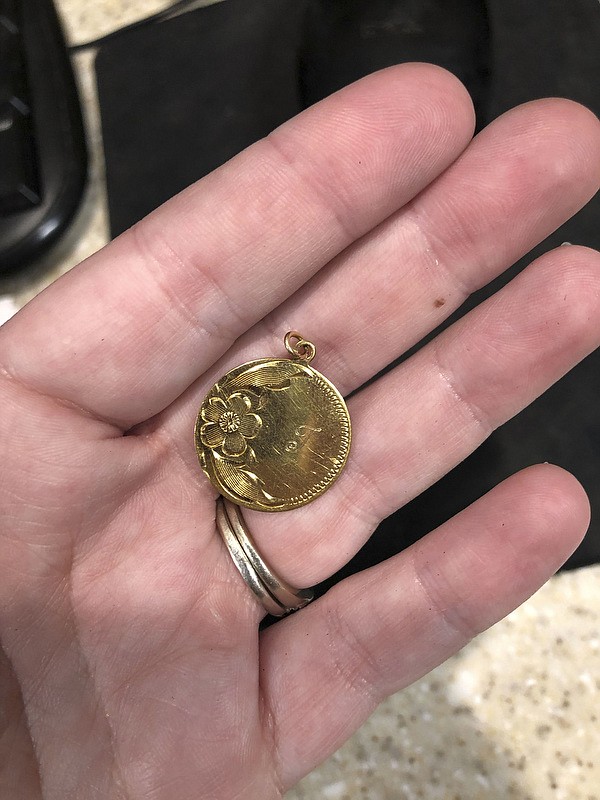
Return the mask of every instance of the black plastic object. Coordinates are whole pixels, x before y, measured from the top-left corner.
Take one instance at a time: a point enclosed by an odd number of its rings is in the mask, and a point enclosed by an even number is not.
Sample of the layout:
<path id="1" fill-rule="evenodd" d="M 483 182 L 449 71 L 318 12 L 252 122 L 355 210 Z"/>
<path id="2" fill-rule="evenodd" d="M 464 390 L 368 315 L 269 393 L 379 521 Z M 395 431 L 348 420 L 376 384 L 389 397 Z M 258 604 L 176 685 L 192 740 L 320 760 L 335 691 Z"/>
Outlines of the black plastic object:
<path id="1" fill-rule="evenodd" d="M 18 11 L 17 0 L 0 0 L 0 214 L 27 209 L 40 203 L 40 197 L 33 134 L 32 118 L 26 77 L 23 41 L 16 23 Z"/>
<path id="2" fill-rule="evenodd" d="M 148 29 L 131 32 L 103 49 L 97 65 L 107 167 L 111 226 L 115 235 L 184 186 L 218 166 L 230 156 L 309 103 L 373 70 L 408 60 L 430 60 L 459 74 L 475 98 L 479 128 L 515 104 L 550 95 L 568 96 L 600 112 L 600 8 L 596 0 L 447 0 L 227 0 Z M 539 461 L 552 461 L 569 469 L 582 481 L 591 498 L 594 521 L 589 535 L 567 564 L 574 567 L 600 560 L 600 352 L 595 352 L 523 413 L 494 433 L 488 441 L 444 479 L 384 521 L 358 556 L 326 585 L 397 552 L 425 534 L 513 472 Z M 596 199 L 515 266 L 467 302 L 448 324 L 505 283 L 538 254 L 565 241 L 600 247 L 600 201 Z"/>
<path id="3" fill-rule="evenodd" d="M 80 107 L 70 60 L 52 0 L 0 0 L 0 273 L 6 273 L 31 264 L 55 242 L 68 225 L 80 201 L 85 183 L 87 167 L 87 155 Z"/>

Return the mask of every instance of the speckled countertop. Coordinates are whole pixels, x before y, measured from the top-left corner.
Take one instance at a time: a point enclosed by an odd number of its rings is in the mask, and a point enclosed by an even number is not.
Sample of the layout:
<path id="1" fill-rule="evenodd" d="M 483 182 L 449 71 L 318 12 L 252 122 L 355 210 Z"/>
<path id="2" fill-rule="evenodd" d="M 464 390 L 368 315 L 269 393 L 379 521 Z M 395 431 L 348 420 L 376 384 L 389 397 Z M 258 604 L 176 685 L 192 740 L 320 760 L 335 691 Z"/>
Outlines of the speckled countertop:
<path id="1" fill-rule="evenodd" d="M 341 800 L 367 798 L 371 800 L 475 800 L 481 798 L 527 800 L 600 800 L 600 566 L 558 575 L 512 615 L 475 640 L 460 653 L 413 686 L 385 701 L 346 745 L 286 796 L 288 800 Z M 57 276 L 103 245 L 108 237 L 101 144 L 93 72 L 93 52 L 75 55 L 92 153 L 91 179 L 82 208 L 69 236 L 54 254 L 43 276 L 3 287 L 4 296 L 0 296 L 0 322 Z M 71 42 L 82 42 L 167 6 L 166 0 L 56 0 Z M 199 0 L 199 6 L 215 0 Z"/>

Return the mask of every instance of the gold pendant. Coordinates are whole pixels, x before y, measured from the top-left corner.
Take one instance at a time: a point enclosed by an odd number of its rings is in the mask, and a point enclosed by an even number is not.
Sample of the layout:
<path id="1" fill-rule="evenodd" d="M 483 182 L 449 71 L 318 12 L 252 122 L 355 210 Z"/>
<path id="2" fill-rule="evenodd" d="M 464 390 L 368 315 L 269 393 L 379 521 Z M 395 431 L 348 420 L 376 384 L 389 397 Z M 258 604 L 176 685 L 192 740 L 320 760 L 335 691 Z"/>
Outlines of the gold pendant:
<path id="1" fill-rule="evenodd" d="M 263 511 L 284 511 L 307 504 L 325 492 L 338 477 L 347 460 L 351 439 L 351 428 L 349 414 L 344 400 L 334 385 L 310 365 L 316 353 L 315 346 L 294 330 L 285 334 L 284 343 L 292 358 L 266 358 L 244 363 L 227 372 L 209 391 L 200 408 L 195 427 L 195 444 L 201 467 L 218 491 L 236 504 Z"/>

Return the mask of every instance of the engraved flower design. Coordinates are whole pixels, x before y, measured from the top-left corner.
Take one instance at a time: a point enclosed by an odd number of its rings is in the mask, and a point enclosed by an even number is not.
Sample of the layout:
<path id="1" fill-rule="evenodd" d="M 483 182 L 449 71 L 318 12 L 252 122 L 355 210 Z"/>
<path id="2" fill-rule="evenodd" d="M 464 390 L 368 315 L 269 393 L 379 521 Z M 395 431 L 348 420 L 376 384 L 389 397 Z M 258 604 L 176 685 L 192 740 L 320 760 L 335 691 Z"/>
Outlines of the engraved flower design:
<path id="1" fill-rule="evenodd" d="M 223 454 L 230 457 L 243 455 L 247 447 L 247 440 L 256 437 L 262 425 L 262 420 L 258 415 L 252 412 L 252 400 L 245 394 L 235 392 L 227 397 L 226 401 L 219 397 L 211 397 L 207 405 L 202 408 L 201 415 L 204 422 L 200 430 L 200 439 L 205 446 L 212 448 L 222 447 Z"/>

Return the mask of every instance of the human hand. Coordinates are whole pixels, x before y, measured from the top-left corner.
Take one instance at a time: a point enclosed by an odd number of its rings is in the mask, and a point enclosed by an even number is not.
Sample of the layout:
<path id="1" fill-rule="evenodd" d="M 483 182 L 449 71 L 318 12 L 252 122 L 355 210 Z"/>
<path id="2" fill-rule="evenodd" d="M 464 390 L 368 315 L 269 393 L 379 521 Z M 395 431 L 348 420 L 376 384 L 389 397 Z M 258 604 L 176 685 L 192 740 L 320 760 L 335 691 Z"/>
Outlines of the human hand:
<path id="1" fill-rule="evenodd" d="M 240 577 L 215 528 L 215 493 L 198 466 L 192 435 L 197 408 L 216 378 L 243 361 L 281 353 L 282 334 L 296 328 L 317 344 L 316 366 L 347 395 L 433 329 L 474 290 L 488 282 L 580 208 L 597 189 L 600 170 L 600 124 L 590 112 L 566 100 L 543 100 L 517 108 L 494 122 L 472 142 L 473 110 L 464 88 L 448 72 L 411 63 L 373 75 L 306 111 L 177 197 L 46 290 L 0 330 L 1 463 L 0 472 L 0 631 L 4 656 L 0 665 L 4 726 L 0 740 L 0 794 L 13 800 L 68 798 L 273 800 L 342 744 L 384 697 L 417 679 L 522 602 L 550 576 L 576 547 L 588 524 L 587 498 L 573 476 L 547 464 L 520 472 L 399 556 L 342 582 L 316 602 L 258 635 L 262 610 Z M 545 254 L 502 290 L 403 363 L 349 399 L 354 441 L 346 469 L 330 491 L 313 503 L 285 514 L 244 513 L 259 547 L 279 574 L 300 587 L 322 581 L 350 559 L 384 517 L 432 484 L 600 343 L 600 256 L 575 245 Z"/>

